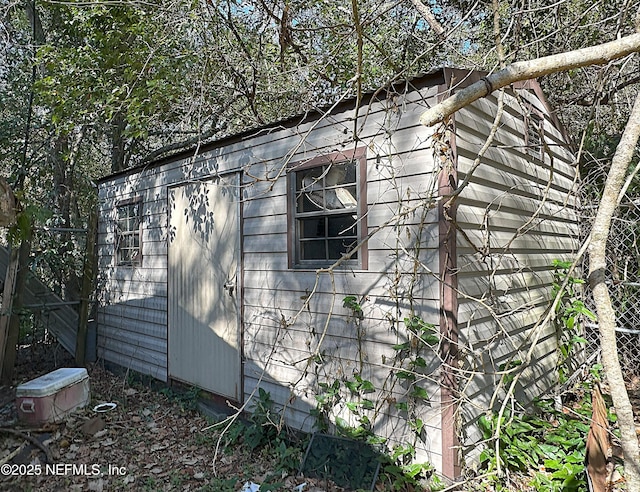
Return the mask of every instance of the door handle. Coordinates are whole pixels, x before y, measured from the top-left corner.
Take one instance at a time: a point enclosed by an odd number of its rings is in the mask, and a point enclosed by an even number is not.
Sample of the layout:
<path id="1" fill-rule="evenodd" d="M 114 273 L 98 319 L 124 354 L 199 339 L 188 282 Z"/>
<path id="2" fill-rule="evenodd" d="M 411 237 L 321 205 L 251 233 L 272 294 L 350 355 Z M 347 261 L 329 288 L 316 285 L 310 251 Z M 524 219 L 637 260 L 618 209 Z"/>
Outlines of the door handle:
<path id="1" fill-rule="evenodd" d="M 233 281 L 228 281 L 224 283 L 224 288 L 228 293 L 229 295 L 233 297 L 233 292 L 235 288 L 235 282 Z"/>

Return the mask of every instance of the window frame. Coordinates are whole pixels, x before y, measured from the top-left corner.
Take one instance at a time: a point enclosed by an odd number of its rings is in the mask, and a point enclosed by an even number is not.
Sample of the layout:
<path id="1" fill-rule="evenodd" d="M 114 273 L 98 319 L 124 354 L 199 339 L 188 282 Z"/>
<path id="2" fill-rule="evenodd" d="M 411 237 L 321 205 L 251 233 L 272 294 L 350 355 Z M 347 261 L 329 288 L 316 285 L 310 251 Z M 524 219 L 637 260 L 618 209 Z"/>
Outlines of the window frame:
<path id="1" fill-rule="evenodd" d="M 358 270 L 368 270 L 368 251 L 366 237 L 368 232 L 367 225 L 367 190 L 366 147 L 359 147 L 352 150 L 335 152 L 310 159 L 298 161 L 289 165 L 287 169 L 287 199 L 288 265 L 290 269 L 314 269 L 327 267 L 335 263 L 338 259 L 301 259 L 300 236 L 299 222 L 301 214 L 297 210 L 296 195 L 297 197 L 296 180 L 297 173 L 332 164 L 356 162 L 356 185 L 357 196 L 356 215 L 356 242 L 360 245 L 357 259 L 344 260 L 342 264 Z M 327 217 L 336 213 L 317 213 L 317 217 Z M 308 218 L 309 215 L 301 215 Z"/>
<path id="2" fill-rule="evenodd" d="M 143 246 L 142 235 L 142 225 L 143 219 L 142 202 L 142 197 L 138 196 L 136 197 L 117 201 L 115 207 L 115 224 L 114 228 L 115 240 L 115 249 L 114 256 L 116 266 L 129 267 L 136 267 L 142 265 L 142 250 Z M 129 210 L 136 205 L 138 206 L 137 223 L 137 229 L 128 229 L 129 219 L 137 216 L 127 214 L 126 218 L 127 226 L 126 230 L 121 230 L 121 225 L 120 210 L 125 207 Z M 124 238 L 129 238 L 133 237 L 135 243 L 137 238 L 138 253 L 135 257 L 128 259 L 123 259 L 122 252 L 133 249 Z"/>
<path id="3" fill-rule="evenodd" d="M 525 142 L 526 154 L 532 158 L 543 160 L 544 156 L 544 148 L 543 139 L 545 138 L 544 119 L 544 115 L 531 106 L 528 113 L 526 116 L 526 123 Z"/>

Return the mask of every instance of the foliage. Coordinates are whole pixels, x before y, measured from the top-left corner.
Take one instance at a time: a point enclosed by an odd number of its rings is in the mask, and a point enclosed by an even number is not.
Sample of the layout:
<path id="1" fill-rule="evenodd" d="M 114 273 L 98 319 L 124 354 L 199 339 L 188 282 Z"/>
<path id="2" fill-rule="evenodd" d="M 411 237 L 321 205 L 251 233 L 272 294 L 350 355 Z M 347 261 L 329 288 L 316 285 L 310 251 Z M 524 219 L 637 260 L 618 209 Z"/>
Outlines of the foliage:
<path id="1" fill-rule="evenodd" d="M 383 406 L 388 406 L 390 401 L 396 410 L 405 414 L 408 427 L 412 431 L 408 440 L 381 453 L 381 481 L 393 490 L 407 490 L 427 482 L 435 491 L 439 486 L 438 478 L 434 474 L 431 464 L 415 462 L 415 441 L 423 439 L 424 423 L 420 417 L 423 406 L 429 402 L 429 396 L 422 383 L 428 373 L 427 350 L 431 350 L 439 344 L 439 338 L 433 325 L 414 315 L 405 318 L 406 341 L 391 346 L 395 368 L 390 375 L 390 384 L 382 388 L 377 387 L 359 372 L 355 372 L 349 377 L 318 382 L 319 392 L 315 395 L 316 407 L 310 411 L 315 418 L 315 426 L 318 431 L 333 434 L 357 441 L 381 450 L 388 446 L 387 439 L 377 435 L 374 430 L 375 419 Z M 343 306 L 351 311 L 350 319 L 359 326 L 366 316 L 356 296 L 350 295 L 343 298 Z M 403 389 L 404 399 L 397 401 L 392 391 L 398 385 Z"/>
<path id="2" fill-rule="evenodd" d="M 165 387 L 160 390 L 160 392 L 172 400 L 179 404 L 180 408 L 184 411 L 197 409 L 198 405 L 198 401 L 201 395 L 201 390 L 195 386 L 191 386 L 185 391 L 177 391 L 170 387 Z"/>
<path id="3" fill-rule="evenodd" d="M 559 358 L 558 363 L 558 373 L 560 383 L 564 383 L 572 371 L 570 364 L 578 346 L 586 343 L 586 339 L 582 336 L 584 329 L 581 321 L 585 318 L 595 321 L 597 317 L 585 305 L 580 296 L 580 287 L 585 283 L 582 279 L 571 276 L 568 273 L 573 263 L 569 261 L 554 260 L 553 264 L 554 270 L 554 281 L 552 287 L 552 297 L 560 296 L 556 309 L 555 323 L 559 334 L 558 341 Z"/>
<path id="4" fill-rule="evenodd" d="M 298 472 L 301 456 L 307 440 L 295 434 L 289 433 L 280 425 L 281 417 L 270 394 L 259 387 L 257 397 L 254 401 L 247 422 L 232 427 L 228 442 L 240 442 L 252 453 L 259 451 L 271 457 L 274 463 L 273 477 L 281 477 L 283 472 Z"/>
<path id="5" fill-rule="evenodd" d="M 479 426 L 487 443 L 487 447 L 480 455 L 481 471 L 491 474 L 496 472 L 498 459 L 503 469 L 529 476 L 530 484 L 537 492 L 566 492 L 584 490 L 586 486 L 585 465 L 585 444 L 592 412 L 589 393 L 585 392 L 580 401 L 576 403 L 570 411 L 565 412 L 555 409 L 553 400 L 535 400 L 536 414 L 516 414 L 508 412 L 500 419 L 500 430 L 497 437 L 498 453 L 496 457 L 495 444 L 498 421 L 497 415 L 491 413 L 481 416 L 478 421 Z M 490 480 L 497 490 L 506 490 L 505 476 L 499 477 L 493 474 Z M 615 416 L 609 415 L 610 420 L 614 421 Z"/>

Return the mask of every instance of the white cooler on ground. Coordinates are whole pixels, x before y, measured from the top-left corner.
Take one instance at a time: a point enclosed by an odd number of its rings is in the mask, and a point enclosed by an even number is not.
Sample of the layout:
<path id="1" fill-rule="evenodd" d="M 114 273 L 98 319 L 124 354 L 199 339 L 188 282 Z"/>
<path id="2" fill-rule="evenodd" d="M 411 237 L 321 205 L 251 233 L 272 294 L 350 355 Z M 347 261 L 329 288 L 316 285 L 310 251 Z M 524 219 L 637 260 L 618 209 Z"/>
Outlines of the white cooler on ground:
<path id="1" fill-rule="evenodd" d="M 32 424 L 38 424 L 50 422 L 59 422 L 76 409 L 85 407 L 90 400 L 89 377 L 86 368 L 61 368 L 20 385 L 16 388 L 16 402 L 19 418 L 23 421 Z"/>

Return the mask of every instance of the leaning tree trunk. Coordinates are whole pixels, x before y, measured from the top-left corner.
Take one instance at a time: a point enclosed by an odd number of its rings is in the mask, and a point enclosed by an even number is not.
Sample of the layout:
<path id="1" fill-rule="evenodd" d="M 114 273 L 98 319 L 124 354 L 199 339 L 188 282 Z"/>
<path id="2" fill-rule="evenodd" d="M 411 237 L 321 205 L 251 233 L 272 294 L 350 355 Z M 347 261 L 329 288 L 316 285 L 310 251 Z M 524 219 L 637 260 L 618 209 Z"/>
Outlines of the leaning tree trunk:
<path id="1" fill-rule="evenodd" d="M 606 245 L 610 230 L 611 220 L 617 206 L 619 196 L 640 135 L 640 94 L 638 94 L 628 122 L 615 152 L 591 233 L 591 242 L 589 248 L 589 283 L 592 290 L 599 323 L 600 340 L 604 370 L 610 386 L 611 395 L 618 419 L 624 456 L 624 468 L 628 491 L 635 492 L 640 491 L 640 455 L 634 420 L 633 410 L 626 390 L 618 355 L 615 330 L 616 319 L 608 289 L 605 283 L 606 259 Z"/>

